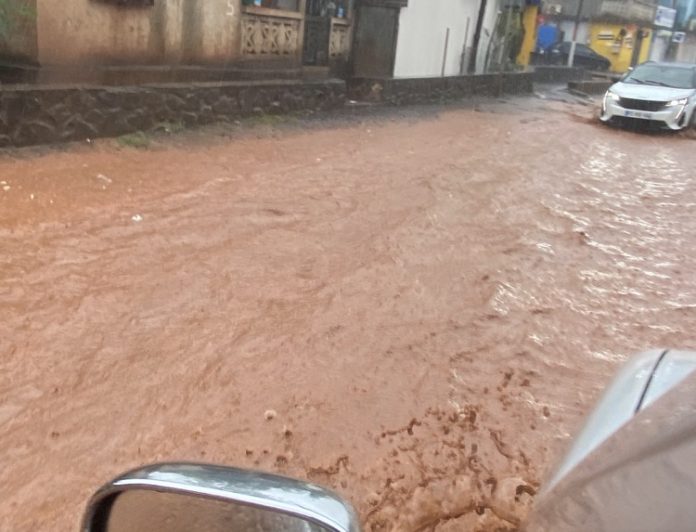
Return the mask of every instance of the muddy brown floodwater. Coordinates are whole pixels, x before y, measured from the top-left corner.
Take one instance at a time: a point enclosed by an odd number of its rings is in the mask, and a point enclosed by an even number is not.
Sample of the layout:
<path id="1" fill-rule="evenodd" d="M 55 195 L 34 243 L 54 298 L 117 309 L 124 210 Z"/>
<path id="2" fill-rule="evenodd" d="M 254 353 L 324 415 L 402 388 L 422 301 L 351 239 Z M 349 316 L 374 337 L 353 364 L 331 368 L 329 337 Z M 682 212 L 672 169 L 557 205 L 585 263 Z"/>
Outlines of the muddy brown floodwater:
<path id="1" fill-rule="evenodd" d="M 367 531 L 509 530 L 518 527 L 544 477 L 619 364 L 635 351 L 655 346 L 695 347 L 696 144 L 687 138 L 636 134 L 601 127 L 584 118 L 587 109 L 530 98 L 472 108 L 450 108 L 307 125 L 226 138 L 215 132 L 184 134 L 145 150 L 122 148 L 110 141 L 49 151 L 23 150 L 0 156 L 0 431 L 0 530 L 75 530 L 89 493 L 121 471 L 157 460 L 194 460 L 262 469 L 304 478 L 335 489 L 354 503 Z"/>

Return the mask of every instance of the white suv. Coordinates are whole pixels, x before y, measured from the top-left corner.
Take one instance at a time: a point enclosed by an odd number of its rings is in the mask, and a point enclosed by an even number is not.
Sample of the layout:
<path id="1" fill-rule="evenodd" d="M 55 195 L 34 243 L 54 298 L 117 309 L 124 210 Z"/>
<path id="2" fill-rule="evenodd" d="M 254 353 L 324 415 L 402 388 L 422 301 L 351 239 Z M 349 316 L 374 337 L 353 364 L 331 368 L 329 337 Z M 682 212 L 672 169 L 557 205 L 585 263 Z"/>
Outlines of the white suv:
<path id="1" fill-rule="evenodd" d="M 604 122 L 631 122 L 635 121 L 673 130 L 680 130 L 692 124 L 696 102 L 696 64 L 663 63 L 649 62 L 642 64 L 631 70 L 618 82 L 611 86 L 603 98 L 600 119 Z"/>

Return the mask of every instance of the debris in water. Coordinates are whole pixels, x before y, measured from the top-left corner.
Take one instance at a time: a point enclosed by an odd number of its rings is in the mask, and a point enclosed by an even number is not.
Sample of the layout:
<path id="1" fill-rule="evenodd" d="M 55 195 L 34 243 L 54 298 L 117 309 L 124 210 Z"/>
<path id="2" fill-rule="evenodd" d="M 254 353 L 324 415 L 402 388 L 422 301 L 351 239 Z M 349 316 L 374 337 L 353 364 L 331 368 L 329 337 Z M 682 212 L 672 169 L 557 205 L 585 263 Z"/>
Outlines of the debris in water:
<path id="1" fill-rule="evenodd" d="M 272 420 L 273 419 L 277 416 L 277 412 L 276 411 L 271 409 L 272 410 L 267 410 L 264 414 L 265 419 L 268 421 Z"/>
<path id="2" fill-rule="evenodd" d="M 132 221 L 137 223 L 143 221 L 143 217 L 139 214 L 136 214 L 131 217 Z"/>
<path id="3" fill-rule="evenodd" d="M 97 174 L 96 179 L 103 181 L 107 183 L 111 183 L 113 182 L 112 179 L 107 176 L 100 173 L 101 174 Z"/>

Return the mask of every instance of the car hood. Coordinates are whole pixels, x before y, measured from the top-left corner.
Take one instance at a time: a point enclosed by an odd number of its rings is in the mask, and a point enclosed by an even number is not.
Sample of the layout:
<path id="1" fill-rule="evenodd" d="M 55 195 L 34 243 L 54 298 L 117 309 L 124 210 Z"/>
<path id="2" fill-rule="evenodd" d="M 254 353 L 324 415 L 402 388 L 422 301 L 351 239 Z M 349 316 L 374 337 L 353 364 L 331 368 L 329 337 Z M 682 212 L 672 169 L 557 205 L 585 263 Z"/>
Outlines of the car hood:
<path id="1" fill-rule="evenodd" d="M 644 100 L 661 101 L 668 101 L 690 97 L 696 93 L 695 89 L 684 89 L 658 86 L 654 85 L 643 85 L 639 84 L 618 82 L 609 89 L 620 97 Z"/>

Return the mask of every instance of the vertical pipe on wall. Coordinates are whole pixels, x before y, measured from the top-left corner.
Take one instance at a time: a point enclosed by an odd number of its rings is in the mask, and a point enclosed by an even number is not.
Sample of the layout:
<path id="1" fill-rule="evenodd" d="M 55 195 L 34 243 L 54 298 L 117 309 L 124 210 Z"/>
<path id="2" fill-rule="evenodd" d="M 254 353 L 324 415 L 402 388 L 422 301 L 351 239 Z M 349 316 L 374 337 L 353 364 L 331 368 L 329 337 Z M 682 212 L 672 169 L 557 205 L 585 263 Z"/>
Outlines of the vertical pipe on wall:
<path id="1" fill-rule="evenodd" d="M 576 48 L 577 40 L 578 29 L 580 24 L 583 7 L 584 0 L 579 0 L 576 14 L 574 23 L 573 36 L 569 53 L 568 58 L 567 67 L 573 67 Z"/>
<path id="2" fill-rule="evenodd" d="M 460 65 L 460 75 L 464 74 L 467 64 L 467 56 L 468 40 L 470 24 L 470 17 L 467 17 L 464 40 Z"/>
<path id="3" fill-rule="evenodd" d="M 446 66 L 446 62 L 447 58 L 449 41 L 450 33 L 450 28 L 448 27 L 446 31 L 445 41 L 444 48 L 442 66 L 441 72 L 441 76 L 443 77 L 445 76 Z"/>
<path id="4" fill-rule="evenodd" d="M 296 57 L 299 66 L 302 66 L 303 62 L 304 53 L 305 33 L 305 27 L 307 14 L 307 10 L 306 6 L 307 0 L 299 0 L 298 5 L 298 10 L 301 16 L 298 34 L 298 39 Z M 333 24 L 330 25 L 329 40 L 331 37 L 331 31 L 333 28 Z"/>

